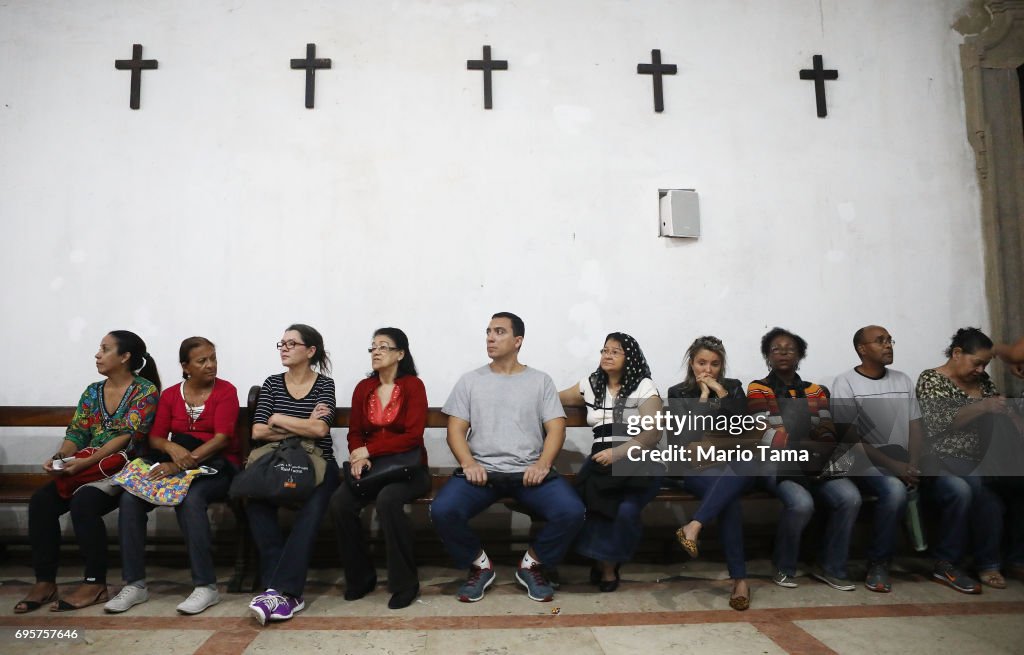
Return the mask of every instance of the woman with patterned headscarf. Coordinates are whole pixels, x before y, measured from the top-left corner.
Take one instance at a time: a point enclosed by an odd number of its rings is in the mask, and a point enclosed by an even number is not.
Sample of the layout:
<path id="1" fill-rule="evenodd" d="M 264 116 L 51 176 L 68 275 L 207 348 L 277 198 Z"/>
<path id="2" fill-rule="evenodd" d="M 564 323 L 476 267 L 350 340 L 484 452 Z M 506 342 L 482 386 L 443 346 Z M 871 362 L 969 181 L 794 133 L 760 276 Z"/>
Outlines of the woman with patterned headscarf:
<path id="1" fill-rule="evenodd" d="M 649 448 L 658 442 L 659 434 L 652 430 L 632 437 L 627 434 L 627 425 L 641 416 L 652 416 L 662 408 L 662 400 L 651 379 L 651 372 L 639 344 L 629 334 L 614 332 L 606 337 L 598 368 L 585 379 L 559 393 L 564 406 L 587 407 L 587 423 L 593 428 L 594 438 L 590 457 L 577 476 L 576 487 L 587 507 L 586 522 L 578 537 L 575 551 L 596 561 L 591 573 L 591 581 L 603 592 L 615 591 L 618 586 L 620 564 L 631 559 L 642 534 L 641 514 L 643 507 L 658 493 L 660 477 L 638 467 L 625 458 L 629 449 L 635 446 Z M 612 464 L 621 461 L 616 470 L 617 475 L 612 476 Z M 624 472 L 618 469 L 626 466 L 634 468 Z"/>

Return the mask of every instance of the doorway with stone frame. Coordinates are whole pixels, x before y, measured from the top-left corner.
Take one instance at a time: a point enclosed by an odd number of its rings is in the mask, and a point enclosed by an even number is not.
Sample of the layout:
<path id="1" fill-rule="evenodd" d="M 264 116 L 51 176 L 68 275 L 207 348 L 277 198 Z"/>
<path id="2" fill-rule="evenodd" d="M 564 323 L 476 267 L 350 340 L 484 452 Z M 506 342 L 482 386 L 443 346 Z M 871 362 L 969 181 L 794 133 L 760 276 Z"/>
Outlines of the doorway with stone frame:
<path id="1" fill-rule="evenodd" d="M 985 286 L 990 315 L 991 337 L 999 341 L 1011 341 L 1024 336 L 1024 94 L 1024 0 L 973 0 L 953 27 L 965 37 L 961 52 L 968 140 L 974 150 L 982 204 L 981 213 L 984 244 Z M 1024 381 L 1014 377 L 999 363 L 993 363 L 991 373 L 997 385 L 1005 394 L 1019 397 L 1024 391 Z"/>

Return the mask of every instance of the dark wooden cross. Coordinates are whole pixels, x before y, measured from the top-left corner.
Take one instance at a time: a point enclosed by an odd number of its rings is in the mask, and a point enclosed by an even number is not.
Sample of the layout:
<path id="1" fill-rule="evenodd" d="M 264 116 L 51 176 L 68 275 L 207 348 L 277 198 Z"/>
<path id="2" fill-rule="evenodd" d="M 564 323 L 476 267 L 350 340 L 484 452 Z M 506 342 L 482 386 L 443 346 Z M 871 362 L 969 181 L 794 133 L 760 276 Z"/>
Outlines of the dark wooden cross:
<path id="1" fill-rule="evenodd" d="M 150 70 L 158 68 L 158 61 L 154 59 L 150 60 L 142 60 L 142 54 L 143 46 L 140 44 L 133 44 L 133 58 L 130 60 L 115 60 L 115 69 L 120 70 L 131 70 L 130 95 L 130 108 L 137 111 L 140 107 L 141 83 L 141 70 Z"/>
<path id="2" fill-rule="evenodd" d="M 813 80 L 815 84 L 815 90 L 817 110 L 817 117 L 822 118 L 827 117 L 827 110 L 825 88 L 825 80 L 838 80 L 838 70 L 827 70 L 823 68 L 823 56 L 815 54 L 812 59 L 813 63 L 813 69 L 802 69 L 799 73 L 800 79 L 805 80 Z"/>
<path id="3" fill-rule="evenodd" d="M 491 46 L 483 45 L 483 60 L 467 60 L 467 70 L 482 70 L 484 74 L 484 108 L 488 110 L 492 109 L 492 70 L 508 70 L 508 60 L 491 60 Z"/>
<path id="4" fill-rule="evenodd" d="M 652 63 L 648 64 L 641 63 L 637 65 L 637 74 L 648 74 L 652 75 L 653 82 L 654 108 L 656 112 L 664 112 L 664 107 L 662 77 L 664 75 L 675 75 L 677 72 L 677 65 L 662 64 L 660 49 L 655 49 L 651 51 Z"/>
<path id="5" fill-rule="evenodd" d="M 327 58 L 322 58 L 318 59 L 315 57 L 316 49 L 316 45 L 310 42 L 306 47 L 306 59 L 290 59 L 290 65 L 291 69 L 304 69 L 306 73 L 305 94 L 305 107 L 310 109 L 314 108 L 315 72 L 318 69 L 330 69 L 332 66 L 331 59 Z"/>

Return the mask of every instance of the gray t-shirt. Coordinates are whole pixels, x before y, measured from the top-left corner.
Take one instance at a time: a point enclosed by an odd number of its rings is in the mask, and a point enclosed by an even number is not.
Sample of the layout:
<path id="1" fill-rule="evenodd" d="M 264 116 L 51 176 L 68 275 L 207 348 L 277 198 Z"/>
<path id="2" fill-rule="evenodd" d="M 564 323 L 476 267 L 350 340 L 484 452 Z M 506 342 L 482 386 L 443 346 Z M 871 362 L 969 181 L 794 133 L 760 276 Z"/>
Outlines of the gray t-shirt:
<path id="1" fill-rule="evenodd" d="M 545 373 L 528 367 L 513 375 L 496 374 L 486 365 L 461 376 L 441 410 L 446 414 L 468 421 L 471 426 L 468 436 L 468 443 L 473 457 L 488 471 L 507 473 L 521 472 L 538 460 L 542 451 L 545 434 L 543 423 L 558 418 L 566 418 L 552 379 Z"/>

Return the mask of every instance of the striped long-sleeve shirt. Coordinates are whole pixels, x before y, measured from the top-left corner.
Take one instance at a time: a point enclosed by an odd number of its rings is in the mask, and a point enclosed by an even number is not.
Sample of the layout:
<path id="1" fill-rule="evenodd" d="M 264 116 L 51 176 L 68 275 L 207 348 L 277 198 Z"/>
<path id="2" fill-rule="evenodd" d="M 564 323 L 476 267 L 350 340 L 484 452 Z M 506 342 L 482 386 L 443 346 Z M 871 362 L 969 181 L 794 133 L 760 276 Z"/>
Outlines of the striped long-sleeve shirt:
<path id="1" fill-rule="evenodd" d="M 295 398 L 288 392 L 283 373 L 268 377 L 263 384 L 253 419 L 254 424 L 260 423 L 266 424 L 272 414 L 277 413 L 296 418 L 308 419 L 317 404 L 323 403 L 329 406 L 330 410 L 329 414 L 321 418 L 329 427 L 334 423 L 336 402 L 335 385 L 332 378 L 319 374 L 310 391 L 301 399 Z M 316 445 L 322 450 L 325 461 L 334 461 L 332 440 L 329 431 L 327 436 L 316 440 Z"/>

